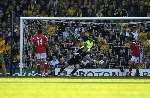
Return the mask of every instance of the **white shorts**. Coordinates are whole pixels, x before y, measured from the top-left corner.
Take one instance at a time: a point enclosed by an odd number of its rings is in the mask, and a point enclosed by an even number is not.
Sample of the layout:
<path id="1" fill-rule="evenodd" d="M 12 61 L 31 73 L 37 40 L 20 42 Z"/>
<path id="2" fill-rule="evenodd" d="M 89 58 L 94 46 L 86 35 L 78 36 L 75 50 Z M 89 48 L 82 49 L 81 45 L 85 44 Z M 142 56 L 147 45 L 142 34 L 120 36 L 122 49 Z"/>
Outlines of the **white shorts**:
<path id="1" fill-rule="evenodd" d="M 47 56 L 46 53 L 36 53 L 35 55 L 37 60 L 42 60 L 46 61 Z"/>
<path id="2" fill-rule="evenodd" d="M 140 58 L 141 57 L 138 57 L 132 56 L 131 61 L 135 63 L 140 63 L 140 60 L 139 62 Z"/>

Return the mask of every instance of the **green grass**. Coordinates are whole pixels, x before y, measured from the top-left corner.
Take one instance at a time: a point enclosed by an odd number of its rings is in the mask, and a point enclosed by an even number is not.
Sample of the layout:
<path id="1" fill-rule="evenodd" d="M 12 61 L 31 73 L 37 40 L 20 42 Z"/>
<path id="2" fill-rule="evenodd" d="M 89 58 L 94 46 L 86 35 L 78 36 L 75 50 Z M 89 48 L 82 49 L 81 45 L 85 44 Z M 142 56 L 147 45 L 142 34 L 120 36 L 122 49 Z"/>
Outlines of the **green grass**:
<path id="1" fill-rule="evenodd" d="M 104 78 L 99 77 L 95 78 L 89 77 L 50 77 L 46 78 L 22 77 L 16 77 L 8 78 L 4 77 L 6 78 L 0 78 L 0 97 L 3 98 L 98 98 L 145 98 L 149 98 L 150 94 L 149 92 L 150 90 L 150 79 L 143 79 L 139 78 L 133 79 L 134 78 L 129 79 L 129 78 L 124 79 L 120 79 L 116 78 L 110 79 L 110 77 L 102 77 Z"/>

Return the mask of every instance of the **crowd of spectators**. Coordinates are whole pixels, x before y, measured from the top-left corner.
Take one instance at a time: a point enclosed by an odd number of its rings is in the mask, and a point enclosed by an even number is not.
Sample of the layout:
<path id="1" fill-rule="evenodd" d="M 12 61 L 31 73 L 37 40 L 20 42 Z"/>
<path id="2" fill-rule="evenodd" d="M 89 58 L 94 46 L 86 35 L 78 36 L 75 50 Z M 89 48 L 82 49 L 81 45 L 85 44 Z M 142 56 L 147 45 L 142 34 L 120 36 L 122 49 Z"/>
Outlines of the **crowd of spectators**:
<path id="1" fill-rule="evenodd" d="M 107 17 L 111 17 L 120 16 L 124 17 L 126 16 L 133 17 L 131 16 L 140 17 L 144 16 L 146 17 L 150 16 L 150 1 L 148 0 L 1 0 L 0 3 L 0 19 L 1 27 L 3 28 L 11 26 L 11 22 L 12 12 L 14 15 L 14 25 L 18 24 L 19 20 L 18 22 L 20 16 L 52 16 L 56 17 L 57 16 L 61 17 L 66 16 L 85 17 L 103 17 L 101 16 Z"/>
<path id="2" fill-rule="evenodd" d="M 20 16 L 51 16 L 58 17 L 56 16 L 63 17 L 69 16 L 82 17 L 103 17 L 101 16 L 108 17 L 123 16 L 121 17 L 130 16 L 128 17 L 136 16 L 134 17 L 150 16 L 150 1 L 148 0 L 1 0 L 0 3 L 0 30 L 4 36 L 7 40 L 9 43 L 12 30 L 12 23 L 13 21 L 14 29 L 14 34 L 12 34 L 16 37 L 18 37 L 19 33 L 16 29 L 20 28 L 19 27 L 19 20 Z"/>
<path id="3" fill-rule="evenodd" d="M 18 62 L 16 61 L 19 57 L 19 20 L 20 16 L 41 16 L 46 17 L 44 16 L 53 17 L 58 17 L 56 16 L 63 17 L 69 17 L 67 16 L 74 17 L 119 17 L 117 16 L 126 17 L 149 17 L 150 15 L 150 1 L 148 0 L 0 0 L 0 32 L 1 36 L 5 39 L 6 43 L 6 44 L 11 45 L 12 49 L 12 50 L 6 52 L 9 54 L 11 53 L 12 56 L 14 56 L 14 62 Z M 91 32 L 95 32 L 95 37 L 102 36 L 106 41 L 102 42 L 104 43 L 108 41 L 107 43 L 111 42 L 116 35 L 113 30 L 110 30 L 109 33 L 110 35 L 105 36 L 101 33 L 96 33 L 95 29 Z M 60 47 L 66 47 L 60 45 L 62 44 L 58 43 L 56 44 L 54 44 L 54 45 L 56 49 L 54 49 L 56 54 L 60 52 Z M 62 35 L 63 37 L 63 41 L 67 36 L 68 38 L 67 33 L 68 29 L 70 32 L 70 28 L 69 27 L 64 30 L 65 31 Z M 50 41 L 55 41 L 53 40 L 60 42 L 62 38 L 56 37 L 50 37 Z M 110 55 L 109 53 L 104 53 L 106 54 L 103 54 L 102 58 L 105 58 L 107 62 L 108 61 L 108 57 L 104 57 Z M 58 27 L 63 27 L 61 26 L 49 26 L 53 28 L 52 30 L 54 30 Z M 79 34 L 75 34 L 77 35 L 71 38 L 75 37 L 79 38 Z M 75 29 L 74 29 L 76 33 L 79 31 Z M 108 49 L 100 49 L 105 51 Z M 33 29 L 32 32 L 33 32 L 37 31 Z M 71 42 L 66 42 L 70 45 Z M 71 41 L 67 39 L 66 39 L 66 41 Z M 120 43 L 123 44 L 125 43 Z"/>
<path id="4" fill-rule="evenodd" d="M 143 46 L 144 48 L 143 42 L 145 42 L 148 31 L 148 26 L 149 25 L 144 22 L 139 22 L 141 23 L 135 22 L 136 23 L 129 22 L 125 23 L 115 22 L 106 22 L 80 21 L 47 21 L 47 23 L 44 21 L 27 20 L 25 24 L 26 26 L 24 30 L 26 39 L 25 42 L 25 50 L 27 50 L 24 55 L 24 60 L 28 60 L 23 62 L 28 62 L 26 66 L 32 67 L 34 65 L 34 55 L 31 44 L 31 39 L 32 37 L 38 29 L 39 24 L 42 25 L 43 32 L 48 36 L 49 40 L 49 44 L 48 57 L 49 65 L 56 67 L 59 67 L 66 63 L 69 59 L 75 55 L 75 51 L 77 50 L 84 45 L 87 41 L 88 40 L 92 40 L 93 42 L 93 47 L 90 51 L 89 55 L 85 56 L 81 62 L 80 63 L 80 68 L 130 68 L 132 65 L 132 68 L 149 68 L 149 66 L 146 60 L 145 61 L 146 57 L 144 53 Z M 139 44 L 140 53 L 137 57 L 138 57 L 138 61 L 135 62 L 133 57 L 131 45 L 135 41 Z"/>

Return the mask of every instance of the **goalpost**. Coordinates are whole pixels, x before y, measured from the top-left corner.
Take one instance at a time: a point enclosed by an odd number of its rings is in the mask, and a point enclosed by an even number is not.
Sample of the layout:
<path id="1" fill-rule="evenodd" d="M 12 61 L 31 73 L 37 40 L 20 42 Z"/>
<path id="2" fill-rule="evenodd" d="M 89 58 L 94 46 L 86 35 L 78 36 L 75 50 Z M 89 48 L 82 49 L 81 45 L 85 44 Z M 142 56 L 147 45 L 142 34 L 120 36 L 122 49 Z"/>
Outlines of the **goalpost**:
<path id="1" fill-rule="evenodd" d="M 19 66 L 20 70 L 20 76 L 22 76 L 23 70 L 22 70 L 24 66 L 23 57 L 24 56 L 23 54 L 24 48 L 23 50 L 24 44 L 24 28 L 25 26 L 24 21 L 29 20 L 82 20 L 80 21 L 85 20 L 141 20 L 150 21 L 150 17 L 20 17 L 20 62 Z"/>

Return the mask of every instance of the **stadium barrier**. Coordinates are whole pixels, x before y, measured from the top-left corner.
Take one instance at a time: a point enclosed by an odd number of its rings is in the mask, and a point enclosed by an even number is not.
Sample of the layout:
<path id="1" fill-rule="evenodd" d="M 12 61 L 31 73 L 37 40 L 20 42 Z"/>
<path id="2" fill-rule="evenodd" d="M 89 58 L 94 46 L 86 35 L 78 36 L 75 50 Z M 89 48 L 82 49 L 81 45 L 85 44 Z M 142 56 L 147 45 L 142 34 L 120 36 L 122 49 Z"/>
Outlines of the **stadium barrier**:
<path id="1" fill-rule="evenodd" d="M 129 69 L 125 69 L 122 73 L 120 70 L 121 69 L 78 69 L 78 71 L 73 75 L 80 76 L 127 76 L 129 72 Z M 66 76 L 70 76 L 69 75 L 72 71 L 74 69 L 65 69 L 63 73 L 62 74 L 62 75 Z M 56 67 L 55 72 L 56 77 L 60 69 L 58 68 L 57 69 Z M 134 69 L 132 72 L 132 77 L 134 75 L 135 71 Z"/>
<path id="2" fill-rule="evenodd" d="M 139 74 L 139 76 L 150 76 L 150 69 L 139 69 L 137 73 L 137 69 L 132 69 L 130 72 L 129 69 L 125 69 L 122 71 L 119 69 L 78 69 L 78 71 L 73 75 L 80 76 L 129 76 L 130 73 L 131 75 L 132 76 L 136 76 L 138 72 Z M 65 71 L 63 73 L 64 76 L 69 76 L 72 70 L 73 69 L 65 69 Z M 55 75 L 57 76 L 60 69 L 58 68 L 56 68 L 55 71 Z"/>
<path id="3" fill-rule="evenodd" d="M 91 76 L 95 77 L 95 76 L 99 77 L 104 76 L 137 76 L 137 69 L 133 69 L 130 71 L 129 69 L 125 69 L 122 71 L 119 69 L 78 69 L 78 71 L 73 75 L 78 76 L 82 76 L 86 77 L 87 76 Z M 139 76 L 145 76 L 143 77 L 147 76 L 150 76 L 150 69 L 140 69 L 138 70 Z M 61 75 L 64 76 L 69 76 L 71 72 L 73 69 L 68 69 L 66 68 L 62 73 Z M 34 71 L 30 71 L 30 72 L 23 71 L 23 75 L 21 76 L 34 76 L 36 75 Z M 55 76 L 58 76 L 58 72 L 60 71 L 60 68 L 56 68 L 55 71 Z M 20 74 L 21 73 L 17 72 L 12 75 L 14 76 L 20 76 Z M 2 73 L 0 73 L 0 76 L 2 76 Z M 6 74 L 9 75 L 9 73 Z"/>

